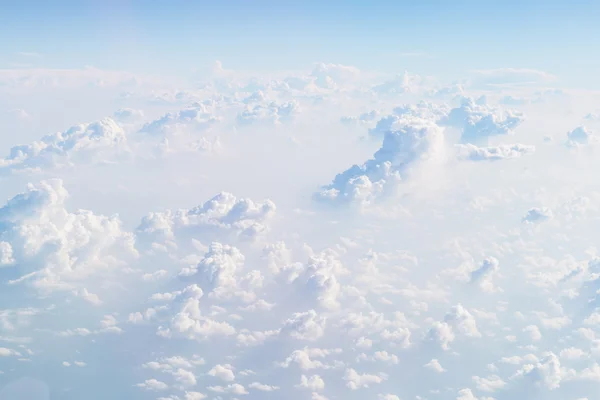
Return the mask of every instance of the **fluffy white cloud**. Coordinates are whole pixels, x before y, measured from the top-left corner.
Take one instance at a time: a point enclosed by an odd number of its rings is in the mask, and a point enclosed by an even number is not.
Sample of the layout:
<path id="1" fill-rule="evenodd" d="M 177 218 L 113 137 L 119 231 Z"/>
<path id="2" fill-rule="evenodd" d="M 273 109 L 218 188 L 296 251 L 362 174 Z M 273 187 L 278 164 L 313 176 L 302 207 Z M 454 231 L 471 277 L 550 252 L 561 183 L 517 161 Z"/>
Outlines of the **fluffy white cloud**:
<path id="1" fill-rule="evenodd" d="M 409 120 L 399 119 L 385 134 L 381 148 L 367 161 L 360 166 L 356 165 L 337 175 L 331 184 L 324 187 L 317 193 L 316 198 L 323 201 L 340 203 L 350 201 L 368 204 L 382 196 L 393 193 L 399 182 L 408 177 L 412 168 L 418 166 L 419 162 L 425 162 L 429 160 L 435 160 L 443 150 L 443 138 L 442 129 L 432 122 L 422 119 L 415 119 Z"/>
<path id="2" fill-rule="evenodd" d="M 376 375 L 367 373 L 363 374 L 358 373 L 355 369 L 347 369 L 344 375 L 344 379 L 348 388 L 352 390 L 356 390 L 364 388 L 368 388 L 370 384 L 371 385 L 380 384 L 388 378 L 385 374 Z"/>
<path id="3" fill-rule="evenodd" d="M 274 391 L 279 390 L 279 387 L 270 385 L 263 384 L 256 382 L 254 382 L 250 384 L 249 383 L 248 388 L 253 389 L 264 392 L 270 392 Z"/>
<path id="4" fill-rule="evenodd" d="M 441 118 L 439 122 L 440 124 L 457 128 L 462 129 L 461 142 L 477 145 L 487 143 L 488 138 L 495 136 L 512 134 L 515 128 L 519 126 L 524 120 L 523 114 L 515 110 L 502 110 L 488 105 L 486 99 L 483 97 L 476 100 L 469 98 L 463 98 L 460 106 L 451 110 L 446 117 Z"/>
<path id="5" fill-rule="evenodd" d="M 403 74 L 399 74 L 394 78 L 383 83 L 373 86 L 372 91 L 381 95 L 399 95 L 409 93 L 416 93 L 421 89 L 422 79 L 419 75 L 411 75 L 406 70 Z"/>
<path id="6" fill-rule="evenodd" d="M 534 153 L 536 147 L 527 145 L 519 144 L 484 147 L 479 147 L 469 143 L 466 144 L 460 144 L 456 145 L 458 152 L 459 159 L 474 161 L 491 161 L 511 159 Z"/>
<path id="7" fill-rule="evenodd" d="M 334 64 L 318 63 L 312 71 L 311 76 L 315 78 L 314 82 L 318 87 L 327 88 L 335 88 L 338 84 L 342 84 L 354 81 L 359 77 L 360 71 L 355 67 L 338 64 Z"/>
<path id="8" fill-rule="evenodd" d="M 248 105 L 243 111 L 239 113 L 236 120 L 239 125 L 247 125 L 260 122 L 265 122 L 273 124 L 278 124 L 292 121 L 296 114 L 298 114 L 301 110 L 299 103 L 296 101 L 292 101 L 279 104 L 275 102 L 264 104 Z"/>
<path id="9" fill-rule="evenodd" d="M 139 387 L 147 390 L 154 391 L 162 391 L 168 389 L 168 385 L 163 382 L 159 381 L 155 379 L 150 379 L 136 385 Z"/>
<path id="10" fill-rule="evenodd" d="M 72 213 L 64 207 L 69 194 L 60 179 L 41 181 L 39 185 L 29 185 L 27 191 L 10 199 L 0 210 L 0 220 L 2 224 L 0 235 L 4 243 L 8 243 L 12 249 L 10 259 L 24 268 L 25 273 L 12 283 L 29 282 L 43 290 L 70 289 L 99 273 L 106 273 L 117 268 L 125 268 L 127 262 L 137 258 L 138 253 L 135 247 L 135 239 L 132 234 L 123 230 L 121 222 L 117 216 L 109 217 L 94 214 L 90 211 L 82 210 Z M 90 297 L 86 290 L 84 297 Z"/>
<path id="11" fill-rule="evenodd" d="M 424 366 L 436 372 L 444 372 L 446 371 L 441 365 L 437 359 L 433 359 Z"/>
<path id="12" fill-rule="evenodd" d="M 319 315 L 315 310 L 310 310 L 305 312 L 295 313 L 288 319 L 284 322 L 281 330 L 282 334 L 287 335 L 294 339 L 312 341 L 319 339 L 324 334 L 327 318 Z"/>
<path id="13" fill-rule="evenodd" d="M 235 374 L 233 373 L 232 366 L 228 364 L 224 365 L 217 365 L 211 369 L 208 373 L 208 375 L 216 377 L 224 381 L 234 381 L 235 379 Z"/>
<path id="14" fill-rule="evenodd" d="M 211 386 L 207 387 L 207 389 L 213 392 L 227 394 L 241 395 L 245 395 L 249 394 L 247 390 L 240 384 L 235 383 L 225 387 L 223 386 Z"/>
<path id="15" fill-rule="evenodd" d="M 243 198 L 238 199 L 232 193 L 222 192 L 199 206 L 189 209 L 169 210 L 162 212 L 153 212 L 144 217 L 137 230 L 137 234 L 152 241 L 172 241 L 183 236 L 197 234 L 203 231 L 211 234 L 215 229 L 227 233 L 232 232 L 242 236 L 252 238 L 268 229 L 266 224 L 273 215 L 276 208 L 274 203 L 270 199 L 258 204 L 249 199 Z"/>
<path id="16" fill-rule="evenodd" d="M 0 160 L 0 167 L 6 170 L 22 170 L 39 169 L 58 166 L 78 165 L 93 162 L 109 162 L 115 160 L 127 160 L 130 156 L 130 150 L 125 132 L 121 126 L 111 118 L 105 118 L 96 122 L 76 125 L 63 132 L 46 135 L 39 140 L 27 145 L 20 145 L 11 148 L 8 156 Z"/>
<path id="17" fill-rule="evenodd" d="M 298 388 L 307 389 L 313 391 L 322 391 L 325 387 L 325 383 L 323 379 L 318 375 L 313 375 L 308 377 L 302 374 L 300 384 L 297 385 Z"/>
<path id="18" fill-rule="evenodd" d="M 219 121 L 219 119 L 213 115 L 213 111 L 210 105 L 203 103 L 198 103 L 192 107 L 181 110 L 177 112 L 170 112 L 157 119 L 147 123 L 140 129 L 140 133 L 144 134 L 166 136 L 174 134 L 183 129 L 206 130 Z"/>

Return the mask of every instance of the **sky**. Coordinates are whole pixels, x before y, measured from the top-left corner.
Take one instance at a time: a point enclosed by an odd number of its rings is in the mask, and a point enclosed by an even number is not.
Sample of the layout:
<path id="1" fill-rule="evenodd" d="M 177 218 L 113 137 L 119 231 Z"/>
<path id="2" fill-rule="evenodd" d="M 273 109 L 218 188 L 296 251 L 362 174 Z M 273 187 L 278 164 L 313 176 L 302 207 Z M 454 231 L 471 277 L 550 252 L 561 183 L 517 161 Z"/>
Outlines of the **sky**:
<path id="1" fill-rule="evenodd" d="M 600 142 L 600 60 L 593 50 L 598 40 L 598 2 L 518 1 L 221 1 L 0 1 L 0 400 L 101 400 L 108 399 L 175 400 L 593 400 L 600 399 L 600 254 L 598 245 Z"/>
<path id="2" fill-rule="evenodd" d="M 228 1 L 216 2 L 179 0 L 149 4 L 143 1 L 49 1 L 4 1 L 0 32 L 4 48 L 0 63 L 4 67 L 29 63 L 57 68 L 81 67 L 89 65 L 101 68 L 164 74 L 187 74 L 218 59 L 232 68 L 266 72 L 310 66 L 314 60 L 340 63 L 390 73 L 401 66 L 419 69 L 428 74 L 439 75 L 441 69 L 447 79 L 457 79 L 471 69 L 507 67 L 546 69 L 575 85 L 599 84 L 594 72 L 600 65 L 600 59 L 592 52 L 599 29 L 594 21 L 600 6 L 594 1 L 567 2 L 563 1 L 372 1 Z M 36 53 L 44 56 L 43 60 L 29 60 L 18 53 Z"/>

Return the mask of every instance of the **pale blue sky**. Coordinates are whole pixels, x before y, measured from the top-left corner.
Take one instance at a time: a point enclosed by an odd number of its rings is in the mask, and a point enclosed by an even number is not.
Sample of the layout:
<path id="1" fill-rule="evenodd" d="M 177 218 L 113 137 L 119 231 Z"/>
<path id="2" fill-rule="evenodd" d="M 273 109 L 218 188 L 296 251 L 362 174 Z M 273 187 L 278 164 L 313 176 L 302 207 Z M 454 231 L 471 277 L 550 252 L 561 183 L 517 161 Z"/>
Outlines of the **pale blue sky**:
<path id="1" fill-rule="evenodd" d="M 561 77 L 562 82 L 579 86 L 596 85 L 600 81 L 595 77 L 600 61 L 594 51 L 600 29 L 594 20 L 600 10 L 600 3 L 591 1 L 421 1 L 264 1 L 171 1 L 151 2 L 130 0 L 116 1 L 30 1 L 3 2 L 0 16 L 1 68 L 24 64 L 56 68 L 85 66 L 155 73 L 186 73 L 218 59 L 228 68 L 263 71 L 307 67 L 317 61 L 341 63 L 384 72 L 412 71 L 450 79 L 460 77 L 472 69 L 501 68 L 530 68 L 546 70 Z M 42 58 L 23 56 L 19 52 L 40 53 Z M 431 57 L 419 57 L 405 53 L 424 53 Z"/>

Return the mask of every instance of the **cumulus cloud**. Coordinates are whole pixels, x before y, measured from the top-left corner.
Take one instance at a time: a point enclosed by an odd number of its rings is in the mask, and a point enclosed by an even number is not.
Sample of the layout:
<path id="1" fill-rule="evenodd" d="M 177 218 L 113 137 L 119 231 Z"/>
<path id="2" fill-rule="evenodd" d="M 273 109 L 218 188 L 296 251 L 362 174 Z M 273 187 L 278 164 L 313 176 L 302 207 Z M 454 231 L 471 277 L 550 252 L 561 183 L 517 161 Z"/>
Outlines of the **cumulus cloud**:
<path id="1" fill-rule="evenodd" d="M 331 184 L 323 187 L 321 191 L 316 194 L 316 198 L 321 201 L 341 203 L 346 202 L 358 202 L 364 204 L 368 204 L 380 197 L 394 191 L 395 187 L 404 179 L 408 178 L 411 168 L 415 167 L 419 162 L 434 158 L 439 155 L 443 144 L 443 138 L 442 129 L 433 123 L 423 119 L 416 119 L 410 121 L 400 120 L 387 131 L 384 137 L 382 146 L 370 159 L 361 165 L 355 165 L 336 176 Z"/>
<path id="2" fill-rule="evenodd" d="M 419 75 L 411 75 L 406 70 L 403 74 L 399 74 L 394 78 L 385 82 L 372 87 L 372 92 L 382 95 L 399 95 L 409 93 L 416 93 L 421 89 L 422 79 Z"/>
<path id="3" fill-rule="evenodd" d="M 239 125 L 248 125 L 258 123 L 280 124 L 282 123 L 291 122 L 294 118 L 301 110 L 299 103 L 296 100 L 279 104 L 275 102 L 264 104 L 249 105 L 242 111 L 238 114 L 236 120 Z"/>
<path id="4" fill-rule="evenodd" d="M 302 374 L 300 384 L 296 386 L 303 389 L 307 389 L 313 391 L 322 391 L 325 387 L 325 383 L 323 379 L 318 375 L 313 375 L 309 377 Z"/>
<path id="5" fill-rule="evenodd" d="M 361 374 L 353 369 L 347 369 L 344 375 L 344 379 L 348 388 L 352 390 L 356 390 L 369 387 L 369 385 L 374 385 L 382 383 L 388 377 L 384 374 L 376 375 L 367 373 Z"/>
<path id="6" fill-rule="evenodd" d="M 10 199 L 0 210 L 0 219 L 2 226 L 0 233 L 4 246 L 4 258 L 25 268 L 27 272 L 12 283 L 29 282 L 42 290 L 59 290 L 70 289 L 99 273 L 125 266 L 128 261 L 134 259 L 138 256 L 133 235 L 123 230 L 119 218 L 100 215 L 84 210 L 70 212 L 64 207 L 69 194 L 60 179 L 43 181 L 37 185 L 29 185 L 27 191 Z M 85 298 L 91 296 L 84 291 Z"/>
<path id="7" fill-rule="evenodd" d="M 191 107 L 175 112 L 170 112 L 153 121 L 147 123 L 140 129 L 140 133 L 144 134 L 166 136 L 173 135 L 184 129 L 192 129 L 198 131 L 206 130 L 219 121 L 213 114 L 210 101 L 205 103 L 198 103 Z"/>
<path id="8" fill-rule="evenodd" d="M 573 147 L 593 144 L 598 143 L 598 137 L 594 134 L 587 128 L 584 126 L 580 126 L 572 130 L 567 133 L 567 145 Z"/>
<path id="9" fill-rule="evenodd" d="M 199 206 L 190 209 L 170 210 L 162 212 L 153 212 L 144 217 L 137 229 L 137 234 L 153 241 L 172 241 L 179 237 L 203 231 L 219 231 L 229 233 L 234 233 L 241 236 L 251 238 L 269 229 L 267 224 L 276 210 L 275 204 L 270 199 L 258 204 L 249 199 L 243 198 L 238 199 L 232 193 L 222 192 Z"/>
<path id="10" fill-rule="evenodd" d="M 446 371 L 441 365 L 437 359 L 433 359 L 424 366 L 436 372 L 444 372 Z"/>
<path id="11" fill-rule="evenodd" d="M 331 89 L 340 84 L 344 84 L 355 80 L 360 76 L 360 71 L 355 67 L 338 64 L 334 64 L 318 63 L 312 71 L 311 76 L 315 78 L 315 85 L 319 87 Z"/>
<path id="12" fill-rule="evenodd" d="M 519 144 L 484 147 L 479 147 L 468 142 L 467 144 L 460 144 L 456 145 L 458 152 L 458 156 L 460 159 L 472 161 L 493 161 L 518 158 L 524 155 L 532 154 L 535 150 L 534 146 Z"/>
<path id="13" fill-rule="evenodd" d="M 93 162 L 108 162 L 112 160 L 120 160 L 127 159 L 130 154 L 130 150 L 125 132 L 121 126 L 109 117 L 95 122 L 76 125 L 63 132 L 47 135 L 41 139 L 30 144 L 11 147 L 9 155 L 0 160 L 0 167 L 6 171 L 17 170 L 39 169 L 57 166 L 65 166 Z"/>
<path id="14" fill-rule="evenodd" d="M 504 110 L 490 106 L 486 102 L 485 98 L 480 98 L 477 100 L 470 98 L 464 98 L 459 107 L 453 109 L 444 117 L 439 120 L 440 124 L 457 128 L 462 129 L 461 142 L 477 145 L 487 142 L 488 138 L 500 135 L 508 135 L 513 133 L 514 129 L 518 127 L 524 120 L 523 114 L 515 110 Z"/>

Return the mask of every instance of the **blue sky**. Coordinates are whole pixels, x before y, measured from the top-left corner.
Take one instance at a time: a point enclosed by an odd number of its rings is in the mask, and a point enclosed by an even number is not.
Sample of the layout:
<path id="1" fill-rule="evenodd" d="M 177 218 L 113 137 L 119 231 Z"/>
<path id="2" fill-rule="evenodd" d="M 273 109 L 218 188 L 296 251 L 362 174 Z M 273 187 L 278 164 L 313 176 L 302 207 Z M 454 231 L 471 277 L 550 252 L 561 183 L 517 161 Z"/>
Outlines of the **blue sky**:
<path id="1" fill-rule="evenodd" d="M 156 2 L 132 1 L 38 1 L 4 2 L 0 20 L 0 36 L 3 46 L 0 62 L 1 67 L 31 63 L 41 66 L 57 68 L 79 67 L 87 65 L 103 68 L 158 73 L 187 73 L 219 59 L 228 68 L 267 71 L 308 66 L 317 61 L 333 62 L 386 72 L 399 72 L 406 69 L 419 73 L 458 78 L 469 70 L 506 67 L 543 69 L 560 76 L 563 81 L 578 85 L 599 83 L 594 72 L 600 65 L 600 61 L 594 50 L 600 29 L 594 19 L 600 10 L 600 3 L 591 1 L 368 1 L 187 1 L 177 0 Z M 21 52 L 40 53 L 44 58 L 31 61 L 17 54 Z M 413 53 L 422 53 L 430 57 L 418 57 Z"/>

